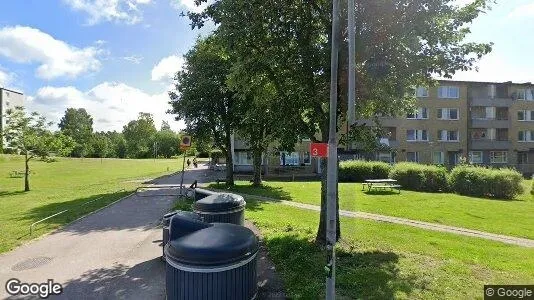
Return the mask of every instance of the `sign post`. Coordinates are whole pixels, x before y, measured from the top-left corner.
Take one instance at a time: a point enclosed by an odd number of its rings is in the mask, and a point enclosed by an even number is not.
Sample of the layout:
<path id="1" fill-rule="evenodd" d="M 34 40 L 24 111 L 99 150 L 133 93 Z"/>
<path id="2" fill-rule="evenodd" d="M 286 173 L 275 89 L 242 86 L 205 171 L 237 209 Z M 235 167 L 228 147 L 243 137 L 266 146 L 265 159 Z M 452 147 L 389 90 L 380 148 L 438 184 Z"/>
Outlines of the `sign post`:
<path id="1" fill-rule="evenodd" d="M 180 187 L 180 197 L 183 197 L 182 190 L 184 177 L 185 169 L 185 163 L 187 150 L 191 147 L 191 136 L 184 135 L 186 136 L 182 136 L 180 142 L 180 148 L 183 152 L 184 150 L 183 162 L 181 178 Z"/>

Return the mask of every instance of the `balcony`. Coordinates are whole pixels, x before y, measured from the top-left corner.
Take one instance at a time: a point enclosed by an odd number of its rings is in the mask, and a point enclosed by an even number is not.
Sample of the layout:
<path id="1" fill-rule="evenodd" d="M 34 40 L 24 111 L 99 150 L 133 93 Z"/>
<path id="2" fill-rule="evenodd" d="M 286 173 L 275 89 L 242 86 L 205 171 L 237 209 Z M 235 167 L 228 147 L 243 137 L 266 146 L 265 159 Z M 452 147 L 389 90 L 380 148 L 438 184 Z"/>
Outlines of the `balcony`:
<path id="1" fill-rule="evenodd" d="M 488 119 L 471 119 L 471 127 L 474 128 L 509 128 L 510 126 L 510 121 L 508 120 Z"/>
<path id="2" fill-rule="evenodd" d="M 479 97 L 471 97 L 470 100 L 470 106 L 483 106 L 504 107 L 510 107 L 513 102 L 512 98 L 501 98 Z"/>
<path id="3" fill-rule="evenodd" d="M 506 150 L 510 148 L 511 146 L 511 142 L 509 141 L 479 139 L 481 140 L 473 140 L 472 139 L 470 148 L 473 150 Z"/>

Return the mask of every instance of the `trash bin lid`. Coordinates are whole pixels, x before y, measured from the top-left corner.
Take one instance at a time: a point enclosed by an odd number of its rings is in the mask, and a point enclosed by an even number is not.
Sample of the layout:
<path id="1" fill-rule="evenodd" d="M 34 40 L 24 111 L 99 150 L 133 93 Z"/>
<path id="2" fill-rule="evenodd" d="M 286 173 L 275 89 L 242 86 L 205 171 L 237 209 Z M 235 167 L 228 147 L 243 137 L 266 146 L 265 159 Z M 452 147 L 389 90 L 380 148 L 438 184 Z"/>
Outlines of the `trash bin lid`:
<path id="1" fill-rule="evenodd" d="M 215 212 L 226 211 L 234 209 L 245 205 L 244 199 L 242 196 L 230 193 L 218 193 L 204 198 L 197 201 L 193 204 L 194 209 L 203 212 Z"/>
<path id="2" fill-rule="evenodd" d="M 177 211 L 170 212 L 164 215 L 163 218 L 162 222 L 164 226 L 168 226 L 172 217 L 177 214 L 195 219 L 196 220 L 201 220 L 201 217 L 197 214 L 193 212 L 185 211 L 181 211 L 177 210 Z"/>
<path id="3" fill-rule="evenodd" d="M 166 256 L 175 262 L 188 265 L 209 266 L 218 266 L 241 261 L 250 257 L 256 253 L 258 249 L 258 242 L 254 233 L 249 229 L 245 227 L 233 224 L 221 223 L 214 223 L 213 226 L 194 232 L 177 239 L 170 241 L 166 249 Z"/>

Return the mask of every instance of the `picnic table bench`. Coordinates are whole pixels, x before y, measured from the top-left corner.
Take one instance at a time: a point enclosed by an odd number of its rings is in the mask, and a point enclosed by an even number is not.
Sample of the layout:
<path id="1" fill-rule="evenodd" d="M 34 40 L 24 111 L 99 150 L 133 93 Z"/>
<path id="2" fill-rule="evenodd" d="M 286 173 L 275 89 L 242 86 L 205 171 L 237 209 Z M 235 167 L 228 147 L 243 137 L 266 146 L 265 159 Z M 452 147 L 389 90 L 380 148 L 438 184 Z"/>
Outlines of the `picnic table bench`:
<path id="1" fill-rule="evenodd" d="M 402 186 L 397 184 L 397 180 L 391 179 L 369 179 L 362 183 L 362 190 L 363 192 L 367 186 L 367 191 L 371 191 L 373 189 L 380 190 L 384 190 L 389 189 L 393 192 L 393 189 L 397 189 L 399 194 L 400 194 L 400 190 Z"/>

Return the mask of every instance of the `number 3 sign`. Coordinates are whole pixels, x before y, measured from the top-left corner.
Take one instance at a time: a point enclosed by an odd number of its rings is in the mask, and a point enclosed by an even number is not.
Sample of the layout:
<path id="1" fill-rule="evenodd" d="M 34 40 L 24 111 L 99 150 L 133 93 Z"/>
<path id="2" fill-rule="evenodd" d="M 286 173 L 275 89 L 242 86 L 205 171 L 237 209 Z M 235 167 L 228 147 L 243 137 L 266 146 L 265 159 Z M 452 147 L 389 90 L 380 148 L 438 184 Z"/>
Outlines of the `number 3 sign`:
<path id="1" fill-rule="evenodd" d="M 312 157 L 328 157 L 328 144 L 326 143 L 311 143 L 310 148 L 310 152 Z"/>

